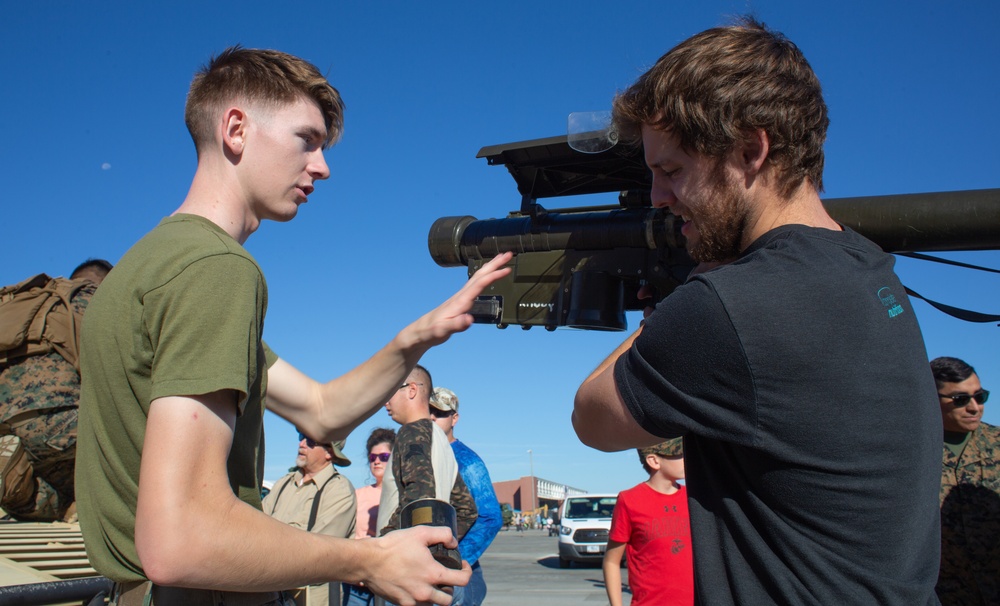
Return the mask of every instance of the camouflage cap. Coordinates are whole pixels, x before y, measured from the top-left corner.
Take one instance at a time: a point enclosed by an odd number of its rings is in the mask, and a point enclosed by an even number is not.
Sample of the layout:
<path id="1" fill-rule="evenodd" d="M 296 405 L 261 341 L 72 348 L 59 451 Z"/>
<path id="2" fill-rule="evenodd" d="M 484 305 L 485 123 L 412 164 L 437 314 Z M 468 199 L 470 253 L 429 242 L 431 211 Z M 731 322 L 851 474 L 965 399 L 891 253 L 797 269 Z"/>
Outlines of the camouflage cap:
<path id="1" fill-rule="evenodd" d="M 640 461 L 644 461 L 646 456 L 653 454 L 666 457 L 672 457 L 683 456 L 683 438 L 675 438 L 652 446 L 637 449 L 639 455 Z"/>
<path id="2" fill-rule="evenodd" d="M 441 387 L 435 387 L 434 392 L 430 400 L 430 405 L 435 408 L 441 411 L 449 412 L 453 411 L 458 412 L 459 401 L 454 392 L 449 389 Z"/>

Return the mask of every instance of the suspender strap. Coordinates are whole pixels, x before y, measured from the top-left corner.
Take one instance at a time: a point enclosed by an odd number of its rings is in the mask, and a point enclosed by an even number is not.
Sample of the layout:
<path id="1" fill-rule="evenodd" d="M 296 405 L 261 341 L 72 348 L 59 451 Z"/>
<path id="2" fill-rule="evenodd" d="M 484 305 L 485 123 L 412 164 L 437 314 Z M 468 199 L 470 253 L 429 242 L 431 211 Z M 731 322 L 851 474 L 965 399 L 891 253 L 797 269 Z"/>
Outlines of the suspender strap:
<path id="1" fill-rule="evenodd" d="M 336 471 L 323 485 L 319 487 L 313 501 L 311 510 L 306 530 L 311 532 L 315 524 L 318 514 L 322 493 L 328 483 L 338 475 Z M 291 474 L 278 490 L 274 502 L 274 508 L 277 509 L 277 503 L 282 493 L 285 489 L 294 479 L 294 474 Z"/>
<path id="2" fill-rule="evenodd" d="M 330 481 L 334 479 L 338 474 L 335 472 L 317 491 L 316 495 L 313 502 L 307 527 L 307 531 L 311 532 L 315 524 L 318 514 L 321 496 L 324 489 Z"/>
<path id="3" fill-rule="evenodd" d="M 282 493 L 288 485 L 290 483 L 294 480 L 294 474 L 289 474 L 291 475 L 287 476 L 288 479 L 283 483 L 275 496 L 274 503 L 275 503 L 274 508 L 277 509 L 277 503 Z"/>

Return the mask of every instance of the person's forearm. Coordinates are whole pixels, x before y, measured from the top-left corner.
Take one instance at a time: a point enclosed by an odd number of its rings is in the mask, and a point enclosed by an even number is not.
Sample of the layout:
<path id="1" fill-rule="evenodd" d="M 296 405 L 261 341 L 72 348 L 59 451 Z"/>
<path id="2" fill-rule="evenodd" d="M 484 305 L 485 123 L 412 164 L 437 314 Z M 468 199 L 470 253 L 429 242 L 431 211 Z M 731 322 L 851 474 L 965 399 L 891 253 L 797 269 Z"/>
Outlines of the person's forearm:
<path id="1" fill-rule="evenodd" d="M 168 525 L 165 532 L 154 538 L 144 531 L 150 544 L 140 548 L 140 557 L 148 579 L 160 585 L 243 592 L 284 590 L 293 587 L 337 581 L 366 586 L 397 604 L 410 602 L 448 604 L 451 597 L 439 591 L 442 586 L 467 584 L 471 571 L 467 565 L 460 571 L 449 570 L 435 561 L 427 547 L 441 542 L 450 547 L 458 546 L 448 529 L 423 526 L 395 532 L 389 537 L 361 540 L 335 538 L 299 530 L 271 518 L 233 497 L 233 505 L 214 516 L 194 512 L 185 519 L 187 526 Z"/>
<path id="2" fill-rule="evenodd" d="M 475 272 L 457 293 L 433 310 L 425 314 L 399 332 L 394 339 L 371 358 L 342 377 L 325 384 L 322 389 L 322 403 L 319 420 L 327 431 L 326 436 L 341 439 L 375 412 L 390 398 L 401 382 L 428 350 L 447 341 L 454 334 L 468 329 L 473 320 L 469 312 L 476 297 L 490 284 L 508 274 L 510 270 L 504 266 L 513 256 L 504 252 L 488 262 Z"/>
<path id="3" fill-rule="evenodd" d="M 458 539 L 464 539 L 475 524 L 478 518 L 478 510 L 475 501 L 461 477 L 459 475 L 456 479 L 451 492 L 450 501 L 456 512 L 458 535 Z"/>
<path id="4" fill-rule="evenodd" d="M 321 385 L 280 360 L 268 370 L 268 408 L 292 423 L 314 439 L 325 441 L 345 439 L 349 433 L 381 408 L 427 350 L 445 342 L 454 334 L 468 329 L 473 320 L 469 313 L 476 298 L 485 288 L 511 271 L 504 266 L 512 257 L 511 253 L 503 253 L 483 265 L 463 286 L 459 291 L 435 309 L 422 316 L 399 332 L 394 339 L 373 356 L 344 375 Z"/>
<path id="5" fill-rule="evenodd" d="M 627 352 L 641 331 L 641 327 L 637 331 L 616 348 L 585 380 L 579 388 L 574 400 L 574 407 L 571 419 L 573 427 L 581 441 L 588 446 L 603 450 L 619 450 L 623 448 L 616 443 L 618 435 L 609 429 L 621 427 L 626 415 L 614 379 L 614 365 L 621 356 Z"/>
<path id="6" fill-rule="evenodd" d="M 321 441 L 334 441 L 347 438 L 350 432 L 382 408 L 419 359 L 425 348 L 405 349 L 402 344 L 407 338 L 399 336 L 363 363 L 345 374 L 326 383 L 319 383 L 280 359 L 268 369 L 267 408 L 290 422 L 312 438 Z"/>
<path id="7" fill-rule="evenodd" d="M 616 562 L 608 561 L 606 558 L 603 565 L 604 578 L 607 596 L 609 600 L 610 606 L 622 606 L 622 578 L 620 566 L 620 561 Z"/>
<path id="8" fill-rule="evenodd" d="M 177 511 L 165 520 L 160 518 L 155 528 L 140 517 L 136 526 L 137 548 L 146 576 L 159 585 L 235 591 L 267 591 L 337 580 L 355 583 L 367 578 L 373 550 L 359 541 L 341 540 L 296 529 L 269 517 L 233 497 L 226 507 L 214 512 L 194 506 L 184 511 Z"/>
<path id="9" fill-rule="evenodd" d="M 451 598 L 437 586 L 467 583 L 472 570 L 451 571 L 435 561 L 426 547 L 439 542 L 455 548 L 458 544 L 448 529 L 427 526 L 396 532 L 393 537 L 363 541 L 333 538 L 293 528 L 266 515 L 236 497 L 229 482 L 227 460 L 231 450 L 236 419 L 235 393 L 227 389 L 200 396 L 173 396 L 155 399 L 150 405 L 139 475 L 140 481 L 134 529 L 135 546 L 141 568 L 148 579 L 159 585 L 235 591 L 270 591 L 331 581 L 364 582 L 398 603 L 429 602 L 448 604 Z"/>
<path id="10" fill-rule="evenodd" d="M 581 390 L 597 377 L 613 366 L 621 355 L 630 349 L 633 343 L 642 331 L 642 324 L 640 327 L 613 351 L 584 381 L 581 386 Z"/>

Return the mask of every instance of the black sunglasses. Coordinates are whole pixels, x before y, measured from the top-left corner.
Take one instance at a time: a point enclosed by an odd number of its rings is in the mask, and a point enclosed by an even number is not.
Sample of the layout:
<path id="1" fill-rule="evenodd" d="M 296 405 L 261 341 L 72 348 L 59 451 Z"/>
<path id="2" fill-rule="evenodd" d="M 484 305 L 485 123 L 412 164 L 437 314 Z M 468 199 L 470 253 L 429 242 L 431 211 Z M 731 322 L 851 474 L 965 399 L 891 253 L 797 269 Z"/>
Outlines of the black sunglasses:
<path id="1" fill-rule="evenodd" d="M 330 445 L 328 444 L 319 443 L 299 432 L 298 434 L 299 442 L 305 440 L 307 447 L 314 448 L 318 446 L 325 447 L 330 447 Z"/>
<path id="2" fill-rule="evenodd" d="M 980 390 L 979 392 L 972 394 L 964 394 L 952 395 L 938 394 L 942 398 L 947 398 L 952 400 L 952 404 L 956 407 L 963 407 L 968 405 L 971 399 L 975 399 L 978 404 L 984 404 L 987 402 L 990 392 L 987 390 Z"/>
<path id="3" fill-rule="evenodd" d="M 380 453 L 376 454 L 371 452 L 368 456 L 369 463 L 373 463 L 377 459 L 384 463 L 388 461 L 391 457 L 391 453 Z"/>

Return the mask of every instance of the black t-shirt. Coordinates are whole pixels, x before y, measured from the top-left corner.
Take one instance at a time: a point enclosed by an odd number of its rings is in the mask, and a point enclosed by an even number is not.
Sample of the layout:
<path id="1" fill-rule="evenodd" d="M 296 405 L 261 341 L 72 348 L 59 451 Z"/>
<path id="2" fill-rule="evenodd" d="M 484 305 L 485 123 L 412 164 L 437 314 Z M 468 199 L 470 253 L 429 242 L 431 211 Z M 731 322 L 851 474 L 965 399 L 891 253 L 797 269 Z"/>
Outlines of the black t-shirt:
<path id="1" fill-rule="evenodd" d="M 941 420 L 922 337 L 909 300 L 893 269 L 894 259 L 858 234 L 790 225 L 767 232 L 735 262 L 693 278 L 660 303 L 631 349 L 618 360 L 614 373 L 618 387 L 635 420 L 646 430 L 663 438 L 684 435 L 698 599 L 702 604 L 933 604 L 938 565 Z"/>

